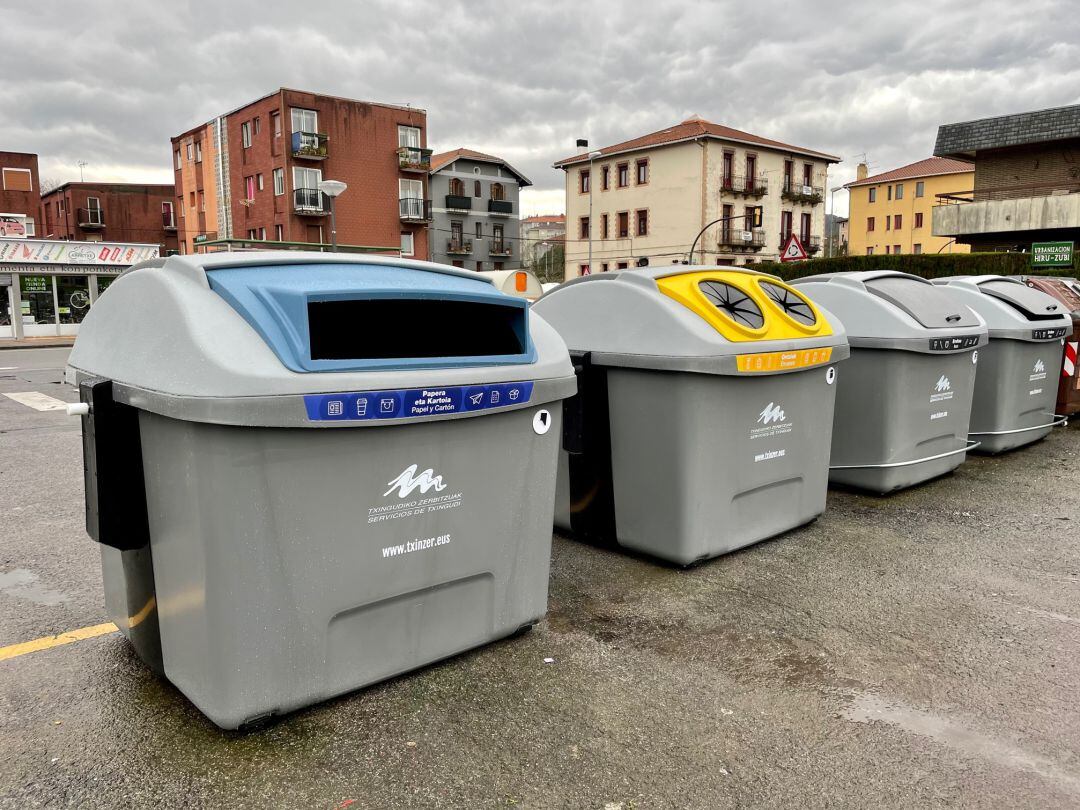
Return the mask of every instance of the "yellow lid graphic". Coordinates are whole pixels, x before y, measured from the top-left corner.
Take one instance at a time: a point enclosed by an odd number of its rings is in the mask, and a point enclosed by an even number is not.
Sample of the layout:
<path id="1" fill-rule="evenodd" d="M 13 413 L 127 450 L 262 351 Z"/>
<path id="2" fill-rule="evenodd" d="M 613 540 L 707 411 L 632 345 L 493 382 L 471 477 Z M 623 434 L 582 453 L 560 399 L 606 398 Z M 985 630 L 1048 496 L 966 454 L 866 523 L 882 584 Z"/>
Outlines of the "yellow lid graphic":
<path id="1" fill-rule="evenodd" d="M 832 335 L 831 327 L 813 303 L 799 292 L 774 277 L 758 273 L 717 269 L 691 272 L 657 279 L 660 291 L 682 304 L 703 318 L 729 341 L 739 342 L 793 339 Z"/>

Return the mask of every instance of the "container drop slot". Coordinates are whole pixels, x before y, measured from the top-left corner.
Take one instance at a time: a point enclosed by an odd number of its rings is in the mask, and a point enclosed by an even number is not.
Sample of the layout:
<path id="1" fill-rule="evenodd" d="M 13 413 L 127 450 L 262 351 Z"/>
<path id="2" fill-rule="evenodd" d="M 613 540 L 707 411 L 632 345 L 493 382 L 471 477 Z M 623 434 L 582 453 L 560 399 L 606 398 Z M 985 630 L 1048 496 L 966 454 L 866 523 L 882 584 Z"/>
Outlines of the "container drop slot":
<path id="1" fill-rule="evenodd" d="M 342 300 L 309 301 L 307 307 L 310 352 L 311 360 L 356 360 L 418 358 L 508 356 L 524 354 L 527 350 L 525 310 L 517 306 L 443 299 L 397 298 L 363 298 Z"/>
<path id="2" fill-rule="evenodd" d="M 1032 321 L 1060 319 L 1065 314 L 1065 307 L 1059 302 L 1049 298 L 1048 294 L 1030 288 L 1021 282 L 1002 279 L 989 281 L 979 285 L 982 291 L 1013 308 Z"/>

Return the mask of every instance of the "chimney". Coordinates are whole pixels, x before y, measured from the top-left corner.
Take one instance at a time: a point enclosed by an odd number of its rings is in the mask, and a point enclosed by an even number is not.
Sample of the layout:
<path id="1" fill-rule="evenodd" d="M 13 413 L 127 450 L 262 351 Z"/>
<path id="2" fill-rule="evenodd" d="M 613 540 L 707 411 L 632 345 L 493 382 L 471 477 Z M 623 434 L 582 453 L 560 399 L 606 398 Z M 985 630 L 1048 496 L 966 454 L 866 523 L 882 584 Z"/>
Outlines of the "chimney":
<path id="1" fill-rule="evenodd" d="M 868 165 L 864 162 L 860 162 L 857 166 L 857 181 L 860 181 L 866 179 L 868 175 Z"/>
<path id="2" fill-rule="evenodd" d="M 588 150 L 589 143 L 587 139 L 577 139 L 576 143 L 577 153 L 578 155 L 585 154 Z"/>

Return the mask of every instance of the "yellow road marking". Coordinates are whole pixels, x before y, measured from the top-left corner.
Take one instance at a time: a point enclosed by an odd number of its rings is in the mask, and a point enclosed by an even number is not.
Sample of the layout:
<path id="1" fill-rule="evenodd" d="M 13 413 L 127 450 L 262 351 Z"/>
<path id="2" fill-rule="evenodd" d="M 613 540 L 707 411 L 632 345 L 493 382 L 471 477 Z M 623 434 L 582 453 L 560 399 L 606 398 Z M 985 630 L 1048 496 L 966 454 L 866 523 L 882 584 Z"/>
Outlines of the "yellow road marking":
<path id="1" fill-rule="evenodd" d="M 0 647 L 0 661 L 14 658 L 38 651 L 68 644 L 82 640 L 116 632 L 118 629 L 114 623 L 109 622 L 97 625 L 81 628 L 54 636 L 48 636 L 3 647 Z"/>

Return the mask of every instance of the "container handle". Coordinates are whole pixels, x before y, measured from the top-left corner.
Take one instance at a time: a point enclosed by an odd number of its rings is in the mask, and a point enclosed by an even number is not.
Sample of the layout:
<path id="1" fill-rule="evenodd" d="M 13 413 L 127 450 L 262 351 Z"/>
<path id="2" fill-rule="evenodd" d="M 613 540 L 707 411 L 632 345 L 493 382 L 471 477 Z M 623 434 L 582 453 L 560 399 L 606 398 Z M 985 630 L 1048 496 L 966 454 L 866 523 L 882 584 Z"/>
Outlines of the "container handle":
<path id="1" fill-rule="evenodd" d="M 1069 415 L 1055 415 L 1052 422 L 1045 424 L 1011 430 L 987 432 L 969 432 L 969 436 L 991 436 L 1006 435 L 1020 433 L 1047 428 L 1052 428 L 1058 426 L 1068 426 Z"/>
<path id="2" fill-rule="evenodd" d="M 881 469 L 905 467 L 940 459 L 967 452 L 979 446 L 980 442 L 968 440 L 965 447 L 950 451 L 909 461 L 880 464 L 836 465 L 830 466 L 829 470 L 860 469 Z"/>

